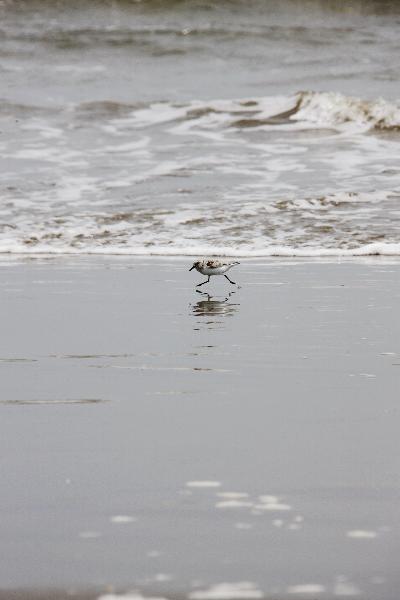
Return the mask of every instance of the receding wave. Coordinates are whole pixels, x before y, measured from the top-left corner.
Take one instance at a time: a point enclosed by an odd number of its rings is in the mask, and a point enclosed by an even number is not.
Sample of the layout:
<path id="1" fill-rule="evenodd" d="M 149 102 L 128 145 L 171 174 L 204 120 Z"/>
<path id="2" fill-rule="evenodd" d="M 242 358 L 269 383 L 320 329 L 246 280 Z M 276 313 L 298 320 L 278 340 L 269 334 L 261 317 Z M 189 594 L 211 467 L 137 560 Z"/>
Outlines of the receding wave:
<path id="1" fill-rule="evenodd" d="M 309 91 L 286 96 L 207 101 L 128 103 L 100 100 L 47 111 L 39 107 L 15 106 L 15 115 L 23 111 L 20 141 L 5 134 L 0 156 L 10 168 L 4 171 L 0 185 L 0 253 L 44 254 L 220 255 L 239 256 L 343 256 L 377 254 L 400 255 L 400 222 L 398 216 L 400 197 L 400 170 L 398 158 L 400 105 L 382 100 L 366 101 L 334 93 Z M 3 105 L 5 128 L 13 105 Z"/>
<path id="2" fill-rule="evenodd" d="M 208 254 L 243 257 L 248 256 L 323 256 L 400 255 L 399 231 L 396 216 L 400 196 L 400 192 L 340 193 L 311 198 L 290 197 L 269 202 L 233 201 L 229 207 L 210 203 L 195 207 L 189 203 L 176 204 L 168 210 L 162 207 L 143 208 L 125 212 L 94 214 L 75 214 L 63 219 L 46 220 L 42 225 L 36 224 L 34 236 L 29 231 L 31 224 L 27 224 L 26 230 L 8 229 L 0 241 L 0 253 L 47 254 L 110 254 L 143 255 L 191 255 Z M 379 218 L 382 212 L 386 219 Z"/>

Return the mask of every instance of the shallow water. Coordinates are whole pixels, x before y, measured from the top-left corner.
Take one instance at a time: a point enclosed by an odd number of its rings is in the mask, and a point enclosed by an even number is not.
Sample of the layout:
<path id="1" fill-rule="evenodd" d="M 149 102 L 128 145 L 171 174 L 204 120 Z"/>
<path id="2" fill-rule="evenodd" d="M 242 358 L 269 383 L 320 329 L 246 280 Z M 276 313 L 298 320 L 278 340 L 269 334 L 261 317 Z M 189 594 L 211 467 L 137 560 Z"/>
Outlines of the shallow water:
<path id="1" fill-rule="evenodd" d="M 0 449 L 2 474 L 0 587 L 7 587 L 138 590 L 139 595 L 190 599 L 319 597 L 356 596 L 396 600 L 398 592 L 399 510 L 398 394 L 399 358 L 398 336 L 399 264 L 386 260 L 352 263 L 250 262 L 236 268 L 235 277 L 242 287 L 230 286 L 223 278 L 215 279 L 203 294 L 192 289 L 197 275 L 187 272 L 187 260 L 80 258 L 2 262 L 0 368 L 2 381 L 0 403 L 2 430 Z"/>
<path id="2" fill-rule="evenodd" d="M 3 83 L 0 106 L 0 196 L 0 251 L 38 253 L 214 254 L 253 255 L 400 254 L 398 206 L 400 194 L 399 145 L 400 116 L 398 79 L 400 10 L 397 2 L 351 2 L 351 7 L 339 2 L 257 1 L 247 2 L 19 2 L 5 1 L 0 8 L 0 69 Z"/>

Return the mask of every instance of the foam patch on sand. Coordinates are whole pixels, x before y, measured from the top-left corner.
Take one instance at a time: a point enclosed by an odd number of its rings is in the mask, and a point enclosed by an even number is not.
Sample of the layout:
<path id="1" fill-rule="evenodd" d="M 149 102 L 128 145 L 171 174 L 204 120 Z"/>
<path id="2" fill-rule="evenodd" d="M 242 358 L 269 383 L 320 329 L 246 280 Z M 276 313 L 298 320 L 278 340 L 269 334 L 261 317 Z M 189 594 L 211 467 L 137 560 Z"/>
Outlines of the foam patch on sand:
<path id="1" fill-rule="evenodd" d="M 216 503 L 215 507 L 218 508 L 224 508 L 222 509 L 229 508 L 249 508 L 253 507 L 253 503 L 252 502 L 234 499 L 230 499 L 232 500 L 223 500 Z"/>
<path id="2" fill-rule="evenodd" d="M 359 587 L 350 581 L 344 576 L 338 576 L 335 584 L 334 585 L 333 592 L 335 596 L 358 596 L 362 593 Z"/>
<path id="3" fill-rule="evenodd" d="M 355 539 L 375 539 L 378 535 L 376 531 L 370 530 L 351 530 L 346 533 L 347 537 Z"/>
<path id="4" fill-rule="evenodd" d="M 287 589 L 287 593 L 292 594 L 307 595 L 311 595 L 323 593 L 327 589 L 323 585 L 315 583 L 310 583 L 306 584 L 302 584 L 290 586 Z"/>
<path id="5" fill-rule="evenodd" d="M 218 492 L 217 495 L 218 497 L 223 498 L 229 500 L 238 500 L 249 497 L 249 494 L 245 492 Z"/>
<path id="6" fill-rule="evenodd" d="M 250 582 L 240 582 L 236 583 L 222 583 L 214 585 L 207 589 L 192 592 L 188 595 L 189 600 L 235 600 L 258 599 L 263 597 L 262 591 L 258 589 L 256 585 Z"/>
<path id="7" fill-rule="evenodd" d="M 111 517 L 110 518 L 110 522 L 116 524 L 124 524 L 131 523 L 137 521 L 137 518 L 129 515 L 115 515 Z"/>
<path id="8" fill-rule="evenodd" d="M 270 516 L 272 526 L 292 532 L 303 530 L 304 522 L 304 517 L 300 514 L 293 514 L 294 509 L 291 505 L 284 501 L 282 497 L 272 494 L 262 494 L 258 496 L 252 497 L 246 492 L 222 491 L 215 492 L 216 501 L 214 505 L 215 509 L 231 512 L 235 515 L 239 511 L 246 514 L 251 521 L 254 518 L 261 518 L 265 515 Z M 218 481 L 191 481 L 185 485 L 193 490 L 183 490 L 183 493 L 193 494 L 195 488 L 212 490 L 223 485 Z M 255 523 L 243 521 L 237 521 L 232 524 L 236 529 L 241 530 L 251 529 Z M 278 518 L 278 515 L 284 517 L 286 518 Z"/>
<path id="9" fill-rule="evenodd" d="M 192 480 L 194 481 L 190 481 L 186 482 L 186 486 L 190 488 L 217 488 L 222 486 L 221 482 L 212 480 Z"/>
<path id="10" fill-rule="evenodd" d="M 227 493 L 219 493 L 218 496 L 224 498 L 215 504 L 216 509 L 240 509 L 245 508 L 250 509 L 252 514 L 257 515 L 261 514 L 264 512 L 273 512 L 290 511 L 292 510 L 292 506 L 282 501 L 278 496 L 272 495 L 259 495 L 256 500 L 251 500 L 246 493 L 225 492 Z"/>

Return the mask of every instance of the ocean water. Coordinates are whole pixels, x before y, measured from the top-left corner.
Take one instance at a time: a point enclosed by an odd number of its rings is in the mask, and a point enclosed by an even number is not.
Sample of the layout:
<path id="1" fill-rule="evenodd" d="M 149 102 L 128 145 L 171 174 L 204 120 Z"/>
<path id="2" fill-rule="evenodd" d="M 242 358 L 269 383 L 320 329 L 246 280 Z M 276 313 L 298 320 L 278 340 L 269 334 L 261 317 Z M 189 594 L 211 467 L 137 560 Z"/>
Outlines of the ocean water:
<path id="1" fill-rule="evenodd" d="M 4 0 L 0 7 L 0 252 L 159 255 L 302 256 L 400 254 L 400 112 L 398 71 L 400 64 L 400 5 L 396 2 L 355 1 L 350 4 L 337 1 L 253 0 L 248 2 L 162 1 L 57 2 Z"/>

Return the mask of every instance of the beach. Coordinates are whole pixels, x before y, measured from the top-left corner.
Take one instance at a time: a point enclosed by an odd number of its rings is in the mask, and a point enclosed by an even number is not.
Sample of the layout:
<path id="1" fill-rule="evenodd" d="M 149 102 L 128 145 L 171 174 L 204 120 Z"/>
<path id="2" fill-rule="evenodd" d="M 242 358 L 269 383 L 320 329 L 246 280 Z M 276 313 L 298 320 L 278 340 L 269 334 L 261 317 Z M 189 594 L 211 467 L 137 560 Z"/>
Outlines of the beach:
<path id="1" fill-rule="evenodd" d="M 400 157 L 399 31 L 400 3 L 390 0 L 49 0 L 1 0 L 0 5 L 0 449 L 0 600 L 290 600 L 320 600 L 352 596 L 367 600 L 398 600 L 400 533 L 399 433 Z M 233 283 L 220 276 L 196 289 L 207 278 L 190 267 L 201 259 L 240 263 L 228 271 Z"/>
<path id="2" fill-rule="evenodd" d="M 183 258 L 135 257 L 1 257 L 1 468 L 2 472 L 0 598 L 108 598 L 148 596 L 200 600 L 230 598 L 324 598 L 353 595 L 396 600 L 398 587 L 399 515 L 398 393 L 400 265 L 396 258 L 243 260 L 230 274 L 238 286 L 217 277 L 199 293 L 194 286 L 204 278 L 188 270 L 193 262 Z"/>

